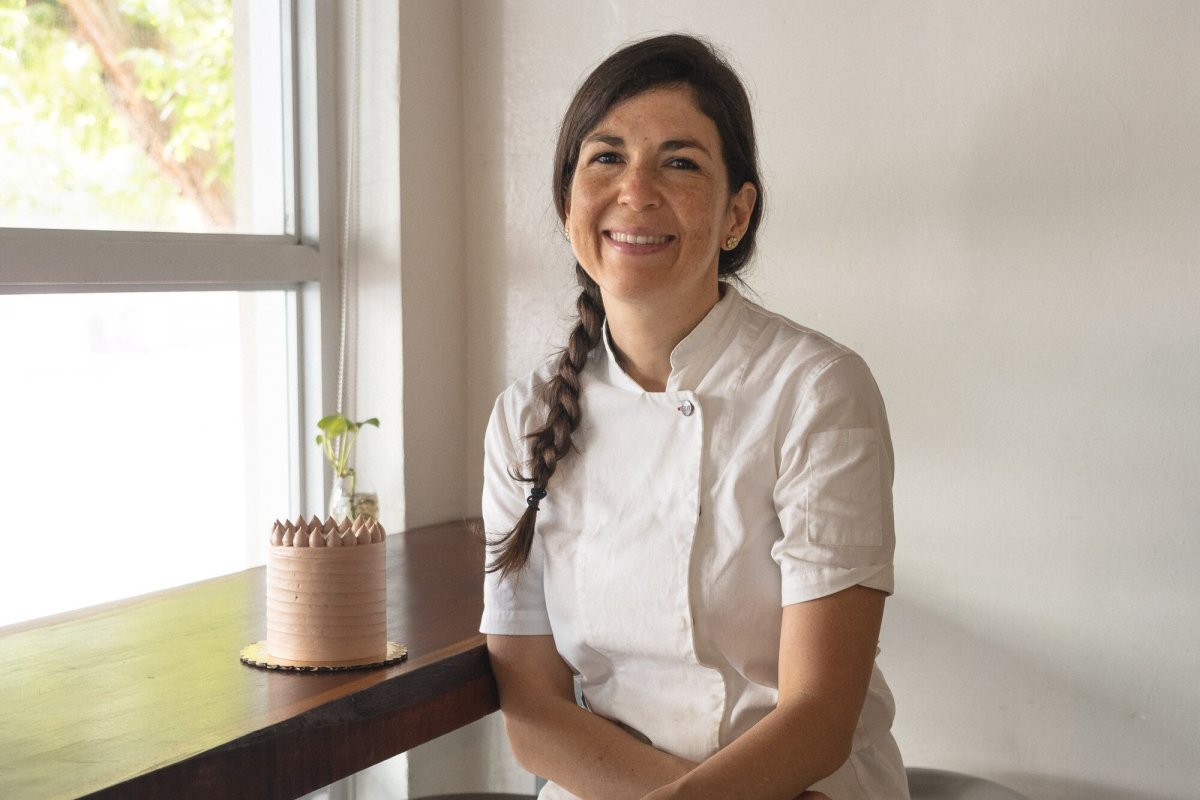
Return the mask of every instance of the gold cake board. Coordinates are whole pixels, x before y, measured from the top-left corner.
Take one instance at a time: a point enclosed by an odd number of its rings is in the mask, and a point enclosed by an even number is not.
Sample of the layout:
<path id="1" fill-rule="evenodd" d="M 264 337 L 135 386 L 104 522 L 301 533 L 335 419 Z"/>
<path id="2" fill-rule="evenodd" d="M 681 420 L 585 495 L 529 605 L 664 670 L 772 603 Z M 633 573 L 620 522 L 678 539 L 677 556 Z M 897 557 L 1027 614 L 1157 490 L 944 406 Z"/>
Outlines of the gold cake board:
<path id="1" fill-rule="evenodd" d="M 243 664 L 264 669 L 272 670 L 306 672 L 330 672 L 374 668 L 390 665 L 404 661 L 407 657 L 407 646 L 388 641 L 386 655 L 382 660 L 376 659 L 361 663 L 321 664 L 306 664 L 272 657 L 267 650 L 266 641 L 259 641 L 246 646 L 240 652 L 240 659 Z"/>

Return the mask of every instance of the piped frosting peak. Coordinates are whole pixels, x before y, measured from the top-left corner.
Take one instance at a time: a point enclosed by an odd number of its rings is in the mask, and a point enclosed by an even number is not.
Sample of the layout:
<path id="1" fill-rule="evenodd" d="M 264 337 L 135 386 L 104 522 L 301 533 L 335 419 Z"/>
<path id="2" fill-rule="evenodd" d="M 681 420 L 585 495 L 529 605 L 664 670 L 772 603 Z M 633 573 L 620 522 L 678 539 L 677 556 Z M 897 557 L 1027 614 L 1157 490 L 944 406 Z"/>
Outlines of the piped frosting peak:
<path id="1" fill-rule="evenodd" d="M 386 536 L 385 528 L 375 519 L 360 514 L 353 519 L 345 518 L 338 522 L 329 517 L 322 521 L 314 515 L 309 521 L 300 516 L 296 521 L 274 521 L 270 538 L 270 545 L 278 547 L 340 547 L 364 545 L 383 541 Z"/>

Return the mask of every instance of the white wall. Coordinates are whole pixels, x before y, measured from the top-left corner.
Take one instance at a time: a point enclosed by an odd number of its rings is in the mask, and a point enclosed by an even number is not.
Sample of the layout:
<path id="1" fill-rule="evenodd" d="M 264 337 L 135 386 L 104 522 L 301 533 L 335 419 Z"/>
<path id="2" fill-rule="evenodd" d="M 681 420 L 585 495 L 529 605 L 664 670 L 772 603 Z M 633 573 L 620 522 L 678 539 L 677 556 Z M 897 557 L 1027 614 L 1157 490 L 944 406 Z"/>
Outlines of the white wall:
<path id="1" fill-rule="evenodd" d="M 358 223 L 353 224 L 351 259 L 357 271 L 355 301 L 358 323 L 350 327 L 357 346 L 354 407 L 359 417 L 381 417 L 379 436 L 365 435 L 359 443 L 359 472 L 372 479 L 380 490 L 383 521 L 393 531 L 464 517 L 477 501 L 469 497 L 465 482 L 466 308 L 463 201 L 460 14 L 458 2 L 390 2 L 386 0 L 361 0 L 358 24 L 359 113 Z M 342 95 L 342 153 L 354 136 L 347 122 L 353 107 L 353 5 L 341 7 Z"/>
<path id="2" fill-rule="evenodd" d="M 466 309 L 464 193 L 462 149 L 462 16 L 457 1 L 357 0 L 358 33 L 355 37 L 355 2 L 339 7 L 342 175 L 348 174 L 345 156 L 353 139 L 355 40 L 358 46 L 359 98 L 358 223 L 351 223 L 351 260 L 357 272 L 351 330 L 357 354 L 351 405 L 359 417 L 380 416 L 383 427 L 359 440 L 358 473 L 370 478 L 380 492 L 382 521 L 393 532 L 477 514 L 477 491 L 473 496 L 466 476 L 478 470 L 478 457 L 468 455 L 466 419 Z M 511 761 L 496 714 L 477 724 L 385 762 L 331 788 L 328 797 L 394 798 L 486 789 L 530 790 L 534 780 Z M 390 632 L 402 640 L 405 632 Z"/>
<path id="3" fill-rule="evenodd" d="M 1188 2 L 768 2 L 523 0 L 463 3 L 461 32 L 466 285 L 466 504 L 478 497 L 482 432 L 494 395 L 558 344 L 573 293 L 566 251 L 551 210 L 548 181 L 556 124 L 577 82 L 606 52 L 631 37 L 672 29 L 708 34 L 730 52 L 755 96 L 769 208 L 752 283 L 766 305 L 854 346 L 871 362 L 889 405 L 897 454 L 898 590 L 889 604 L 881 660 L 899 701 L 896 733 L 910 763 L 987 775 L 1038 798 L 1191 798 L 1200 780 L 1195 748 L 1200 725 L 1200 628 L 1193 616 L 1200 603 L 1200 418 L 1198 222 L 1200 207 L 1200 5 Z"/>

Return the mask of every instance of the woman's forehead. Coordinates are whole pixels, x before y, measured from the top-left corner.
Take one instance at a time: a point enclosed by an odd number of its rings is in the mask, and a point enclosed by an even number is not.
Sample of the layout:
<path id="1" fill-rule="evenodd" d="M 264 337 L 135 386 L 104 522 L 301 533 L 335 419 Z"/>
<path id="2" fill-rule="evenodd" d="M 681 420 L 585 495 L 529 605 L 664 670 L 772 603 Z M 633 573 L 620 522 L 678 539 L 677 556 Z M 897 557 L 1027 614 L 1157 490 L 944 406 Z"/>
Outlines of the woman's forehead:
<path id="1" fill-rule="evenodd" d="M 597 140 L 611 143 L 618 138 L 625 144 L 632 144 L 631 138 L 637 137 L 676 141 L 681 143 L 700 144 L 706 149 L 721 142 L 715 122 L 702 112 L 695 100 L 694 90 L 685 85 L 666 85 L 652 88 L 619 101 L 612 106 L 590 131 L 584 135 L 582 142 Z"/>

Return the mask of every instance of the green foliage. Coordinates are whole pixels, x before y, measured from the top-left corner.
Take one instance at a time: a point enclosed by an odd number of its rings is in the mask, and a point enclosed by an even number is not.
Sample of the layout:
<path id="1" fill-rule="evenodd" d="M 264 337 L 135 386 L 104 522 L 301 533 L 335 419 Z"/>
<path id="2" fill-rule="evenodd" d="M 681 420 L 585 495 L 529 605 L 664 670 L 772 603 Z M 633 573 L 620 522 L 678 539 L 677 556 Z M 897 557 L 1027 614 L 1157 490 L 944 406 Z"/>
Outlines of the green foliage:
<path id="1" fill-rule="evenodd" d="M 326 459 L 331 464 L 335 476 L 340 477 L 353 473 L 353 469 L 348 465 L 353 447 L 361 428 L 366 425 L 379 426 L 379 420 L 375 417 L 355 423 L 343 414 L 337 414 L 324 417 L 317 424 L 322 433 L 316 437 L 316 443 L 323 446 Z"/>
<path id="2" fill-rule="evenodd" d="M 28 109 L 34 118 L 48 122 L 69 134 L 76 147 L 94 154 L 130 140 L 108 97 L 99 63 L 90 47 L 71 35 L 72 23 L 70 14 L 57 2 L 27 2 L 23 0 L 0 0 L 0 62 L 4 67 L 0 77 L 0 101 Z M 9 130 L 7 146 L 18 146 L 13 136 L 17 131 Z"/>
<path id="3" fill-rule="evenodd" d="M 178 224 L 189 228 L 194 222 L 173 223 L 169 216 L 197 217 L 198 210 L 182 207 L 178 189 L 144 151 L 145 142 L 133 137 L 120 105 L 137 99 L 119 97 L 91 46 L 78 32 L 72 14 L 58 0 L 0 0 L 0 212 L 21 221 L 23 209 L 53 219 L 68 203 L 76 216 L 97 215 L 86 227 L 126 227 L 160 219 L 162 228 Z M 131 66 L 138 80 L 137 95 L 151 102 L 167 131 L 163 157 L 182 164 L 198 152 L 206 153 L 204 180 L 222 183 L 232 191 L 234 163 L 234 128 L 232 0 L 95 0 L 121 16 L 132 36 L 118 59 Z"/>
<path id="4" fill-rule="evenodd" d="M 155 45 L 132 48 L 123 55 L 134 67 L 140 81 L 139 93 L 154 104 L 172 129 L 166 147 L 166 156 L 183 163 L 197 150 L 212 152 L 215 163 L 206 178 L 230 184 L 233 177 L 234 133 L 232 0 L 169 2 L 162 0 L 123 0 L 119 4 L 121 12 L 149 41 L 162 40 Z"/>

